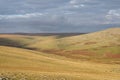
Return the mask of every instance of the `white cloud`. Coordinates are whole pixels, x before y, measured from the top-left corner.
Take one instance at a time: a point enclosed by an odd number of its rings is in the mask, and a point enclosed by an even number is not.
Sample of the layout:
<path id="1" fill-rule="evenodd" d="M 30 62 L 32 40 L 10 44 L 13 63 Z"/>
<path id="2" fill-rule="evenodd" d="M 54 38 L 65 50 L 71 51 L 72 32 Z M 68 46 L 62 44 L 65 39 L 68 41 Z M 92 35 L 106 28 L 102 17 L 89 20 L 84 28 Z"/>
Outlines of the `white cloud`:
<path id="1" fill-rule="evenodd" d="M 84 4 L 80 1 L 87 1 L 85 0 L 78 1 L 80 0 L 72 0 L 68 3 L 75 8 L 78 8 L 85 7 L 85 4 Z"/>
<path id="2" fill-rule="evenodd" d="M 120 9 L 116 10 L 109 10 L 108 15 L 120 16 Z"/>
<path id="3" fill-rule="evenodd" d="M 77 5 L 73 5 L 74 8 L 79 8 L 81 6 Z"/>
<path id="4" fill-rule="evenodd" d="M 76 4 L 78 2 L 76 0 L 72 0 L 68 3 L 72 4 Z"/>
<path id="5" fill-rule="evenodd" d="M 83 4 L 79 5 L 82 7 L 85 7 L 85 5 Z"/>
<path id="6" fill-rule="evenodd" d="M 106 22 L 107 24 L 114 23 L 115 25 L 115 23 L 119 24 L 120 20 L 120 9 L 112 9 L 114 10 L 109 10 L 105 16 L 106 20 L 107 18 Z"/>
<path id="7" fill-rule="evenodd" d="M 110 20 L 117 18 L 120 18 L 120 9 L 115 9 L 117 10 L 109 10 L 106 16 L 105 17 Z"/>
<path id="8" fill-rule="evenodd" d="M 28 13 L 26 14 L 21 14 L 9 15 L 0 15 L 0 19 L 9 19 L 22 18 L 28 18 L 35 17 L 43 15 L 42 13 Z"/>
<path id="9" fill-rule="evenodd" d="M 83 4 L 79 4 L 81 5 L 73 5 L 74 8 L 78 8 L 85 7 L 85 5 Z"/>
<path id="10" fill-rule="evenodd" d="M 86 2 L 91 2 L 91 0 L 72 0 L 68 3 L 73 4 L 78 4 Z"/>

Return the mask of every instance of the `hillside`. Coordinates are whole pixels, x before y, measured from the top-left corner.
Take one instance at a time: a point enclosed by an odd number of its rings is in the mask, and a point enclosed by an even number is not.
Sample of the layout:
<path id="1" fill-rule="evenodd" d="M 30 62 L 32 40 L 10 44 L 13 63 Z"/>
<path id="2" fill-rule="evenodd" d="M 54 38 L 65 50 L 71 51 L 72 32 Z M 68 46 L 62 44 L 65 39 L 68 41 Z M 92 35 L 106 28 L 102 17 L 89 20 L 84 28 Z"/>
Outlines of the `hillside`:
<path id="1" fill-rule="evenodd" d="M 96 56 L 94 57 L 104 58 L 102 57 L 107 58 L 120 58 L 120 28 L 112 28 L 110 29 L 98 32 L 87 34 L 78 36 L 66 37 L 59 40 L 64 41 L 64 45 L 65 47 L 66 45 L 65 50 L 70 51 L 72 52 L 70 53 L 75 53 L 80 54 L 78 53 L 82 54 L 85 53 L 86 55 L 89 54 Z"/>
<path id="2" fill-rule="evenodd" d="M 76 48 L 81 49 L 87 49 L 92 48 L 103 47 L 107 46 L 105 47 L 114 46 L 119 46 L 120 44 L 119 40 L 120 42 L 120 31 L 119 33 L 120 29 L 120 28 L 112 28 L 110 29 L 98 32 L 96 32 L 88 34 L 77 36 L 70 37 L 64 38 L 62 39 L 66 41 L 66 42 L 70 42 L 67 44 L 70 45 L 68 49 L 78 49 Z"/>
<path id="3" fill-rule="evenodd" d="M 70 80 L 102 80 L 100 79 L 112 80 L 112 79 L 116 80 L 120 79 L 120 77 L 118 76 L 120 73 L 119 71 L 120 65 L 106 64 L 97 63 L 93 63 L 86 61 L 87 62 L 79 61 L 75 62 L 74 60 L 69 60 L 69 59 L 54 55 L 47 55 L 41 52 L 38 52 L 30 50 L 17 48 L 11 47 L 0 46 L 0 77 L 12 80 L 19 80 L 23 79 L 28 80 L 41 80 L 45 79 L 50 80 L 57 80 L 61 79 Z M 93 77 L 96 76 L 98 77 Z M 111 75 L 113 76 L 110 76 Z"/>
<path id="4" fill-rule="evenodd" d="M 120 28 L 112 28 L 110 29 L 98 32 L 90 33 L 89 34 L 65 36 L 60 37 L 57 35 L 40 36 L 36 35 L 24 35 L 16 34 L 0 34 L 0 79 L 3 78 L 13 80 L 119 80 L 120 78 L 120 32 Z"/>
<path id="5" fill-rule="evenodd" d="M 111 28 L 106 30 L 97 32 L 87 34 L 74 36 L 68 36 L 59 37 L 55 35 L 45 36 L 38 36 L 20 35 L 4 35 L 0 35 L 0 45 L 7 46 L 17 47 L 27 49 L 34 50 L 51 54 L 55 54 L 63 56 L 70 58 L 85 60 L 90 60 L 97 61 L 101 59 L 101 60 L 105 59 L 110 62 L 111 60 L 111 59 L 116 61 L 117 59 L 117 63 L 119 63 L 120 53 L 120 28 Z"/>

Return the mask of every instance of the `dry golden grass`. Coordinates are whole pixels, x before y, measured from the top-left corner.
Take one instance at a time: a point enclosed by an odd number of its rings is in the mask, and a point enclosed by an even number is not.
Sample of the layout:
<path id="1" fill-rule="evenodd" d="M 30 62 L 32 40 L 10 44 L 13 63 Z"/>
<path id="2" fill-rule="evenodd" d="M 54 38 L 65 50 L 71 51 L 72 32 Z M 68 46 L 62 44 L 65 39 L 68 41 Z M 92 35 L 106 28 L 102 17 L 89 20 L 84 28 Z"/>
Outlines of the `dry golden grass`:
<path id="1" fill-rule="evenodd" d="M 36 78 L 44 78 L 44 74 L 47 78 L 50 78 L 46 80 L 55 80 L 53 79 L 60 80 L 61 78 L 65 78 L 65 80 L 119 80 L 120 78 L 120 65 L 114 64 L 109 64 L 95 63 L 87 61 L 79 61 L 75 62 L 74 60 L 70 60 L 66 58 L 54 56 L 54 57 L 47 55 L 43 53 L 38 52 L 29 50 L 16 48 L 10 47 L 8 47 L 0 46 L 0 72 L 2 77 L 6 77 L 13 79 L 13 77 L 14 76 L 17 77 L 15 80 L 19 80 L 21 78 L 25 78 L 21 76 L 25 76 L 26 78 L 26 80 L 40 80 Z M 10 76 L 8 75 L 12 75 L 12 76 Z M 43 76 L 41 76 L 42 74 Z M 20 75 L 21 74 L 23 75 Z"/>
<path id="2" fill-rule="evenodd" d="M 56 36 L 43 36 L 13 35 L 0 35 L 0 79 L 5 78 L 9 80 L 120 80 L 120 64 L 120 60 L 119 56 L 120 52 L 120 32 L 119 34 L 120 29 L 118 28 L 114 28 L 116 29 L 109 29 L 104 31 L 87 34 L 78 36 L 65 37 L 59 38 Z M 116 58 L 112 58 L 114 55 L 115 57 Z M 118 58 L 115 56 L 116 54 Z M 47 54 L 50 53 L 52 54 Z M 60 55 L 62 56 L 57 56 Z"/>
<path id="3" fill-rule="evenodd" d="M 53 49 L 57 50 L 61 49 L 66 50 L 78 50 L 89 49 L 87 50 L 97 48 L 118 46 L 120 45 L 120 28 L 112 28 L 104 31 L 103 31 L 92 33 L 87 34 L 83 35 L 74 36 L 66 37 L 59 38 L 59 37 L 54 35 L 52 36 L 36 36 L 20 35 L 0 35 L 0 38 L 9 39 L 7 40 L 12 40 L 21 44 L 23 44 L 23 46 L 25 46 L 29 48 L 34 48 L 40 50 L 46 50 Z"/>

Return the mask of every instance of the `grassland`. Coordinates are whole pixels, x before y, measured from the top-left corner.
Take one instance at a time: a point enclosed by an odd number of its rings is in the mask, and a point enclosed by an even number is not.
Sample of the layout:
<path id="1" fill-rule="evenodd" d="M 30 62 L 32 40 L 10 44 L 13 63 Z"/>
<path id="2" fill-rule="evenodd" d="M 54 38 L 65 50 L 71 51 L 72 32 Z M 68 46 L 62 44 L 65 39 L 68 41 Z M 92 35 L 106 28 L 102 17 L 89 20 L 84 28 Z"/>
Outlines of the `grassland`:
<path id="1" fill-rule="evenodd" d="M 119 34 L 120 28 L 112 28 L 114 29 L 110 29 L 103 31 L 87 34 L 74 36 L 70 36 L 60 37 L 55 35 L 51 36 L 40 36 L 36 35 L 32 36 L 28 35 L 13 35 L 1 34 L 0 37 L 0 79 L 2 78 L 8 80 L 120 80 L 120 32 Z"/>

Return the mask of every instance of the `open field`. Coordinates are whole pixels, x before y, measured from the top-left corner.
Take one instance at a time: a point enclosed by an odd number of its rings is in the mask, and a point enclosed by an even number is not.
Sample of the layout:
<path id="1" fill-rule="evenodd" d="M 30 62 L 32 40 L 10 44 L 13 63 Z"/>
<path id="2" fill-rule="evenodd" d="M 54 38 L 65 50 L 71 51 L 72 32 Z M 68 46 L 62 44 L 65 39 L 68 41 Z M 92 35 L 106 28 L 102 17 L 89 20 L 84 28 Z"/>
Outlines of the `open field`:
<path id="1" fill-rule="evenodd" d="M 1 34 L 0 37 L 0 79 L 4 78 L 7 80 L 120 80 L 120 32 L 120 28 L 112 28 L 107 30 L 98 32 L 80 35 L 64 36 L 60 37 L 57 35 L 40 36 L 36 35 L 22 35 L 16 34 L 18 35 L 10 34 L 12 35 L 6 34 Z"/>
<path id="2" fill-rule="evenodd" d="M 34 80 L 39 80 L 39 78 L 45 78 L 43 77 L 50 78 L 46 80 L 52 80 L 56 79 L 58 80 L 62 80 L 62 78 L 64 78 L 63 80 L 114 80 L 119 80 L 120 78 L 120 65 L 116 64 L 110 64 L 94 63 L 87 61 L 78 61 L 76 62 L 71 60 L 67 60 L 67 58 L 57 56 L 51 57 L 54 55 L 46 55 L 43 53 L 38 52 L 29 50 L 16 48 L 0 46 L 0 66 L 1 76 L 10 78 L 14 80 L 16 80 L 22 78 L 26 78 Z M 14 79 L 15 78 L 17 79 Z"/>

